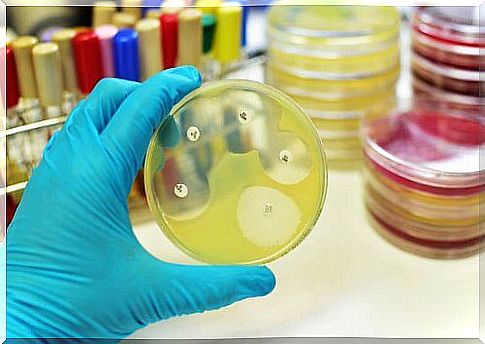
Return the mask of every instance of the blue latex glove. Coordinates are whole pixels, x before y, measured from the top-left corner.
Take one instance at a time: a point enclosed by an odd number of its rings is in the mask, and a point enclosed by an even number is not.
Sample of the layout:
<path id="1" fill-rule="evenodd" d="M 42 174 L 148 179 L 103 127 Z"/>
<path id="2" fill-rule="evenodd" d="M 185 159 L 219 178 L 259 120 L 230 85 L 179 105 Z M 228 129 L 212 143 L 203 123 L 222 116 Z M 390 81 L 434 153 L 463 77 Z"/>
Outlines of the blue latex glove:
<path id="1" fill-rule="evenodd" d="M 7 337 L 102 338 L 120 339 L 151 323 L 178 315 L 200 312 L 219 308 L 245 298 L 265 295 L 274 288 L 275 280 L 270 270 L 264 267 L 222 266 L 192 266 L 173 264 L 160 261 L 143 249 L 133 234 L 128 213 L 127 198 L 134 179 L 142 164 L 147 147 L 155 128 L 181 98 L 201 84 L 199 72 L 191 67 L 181 67 L 160 73 L 143 83 L 114 79 L 103 79 L 88 97 L 75 108 L 61 131 L 53 136 L 45 150 L 42 162 L 34 172 L 7 235 Z"/>

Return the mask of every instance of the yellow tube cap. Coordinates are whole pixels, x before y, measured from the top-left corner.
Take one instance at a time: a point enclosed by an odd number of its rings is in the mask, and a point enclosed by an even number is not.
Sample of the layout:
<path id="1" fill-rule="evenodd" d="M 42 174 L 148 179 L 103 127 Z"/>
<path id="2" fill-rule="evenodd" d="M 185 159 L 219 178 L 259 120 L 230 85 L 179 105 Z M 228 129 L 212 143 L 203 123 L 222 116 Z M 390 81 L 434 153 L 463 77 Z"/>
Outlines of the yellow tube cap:
<path id="1" fill-rule="evenodd" d="M 124 12 L 116 12 L 113 16 L 112 21 L 112 25 L 113 25 L 119 29 L 124 28 L 133 28 L 135 25 L 137 20 L 135 16 L 132 14 Z"/>
<path id="2" fill-rule="evenodd" d="M 112 23 L 112 18 L 116 11 L 116 3 L 113 1 L 98 1 L 93 8 L 92 27 L 96 27 Z"/>
<path id="3" fill-rule="evenodd" d="M 188 8 L 181 11 L 179 15 L 179 24 L 178 47 L 178 65 L 190 65 L 199 66 L 202 52 L 202 13 L 198 9 Z"/>
<path id="4" fill-rule="evenodd" d="M 56 43 L 49 42 L 37 44 L 32 50 L 32 53 L 35 73 L 40 104 L 45 107 L 52 106 L 61 106 L 63 97 L 63 87 L 62 72 L 61 59 L 58 45 Z"/>
<path id="5" fill-rule="evenodd" d="M 76 35 L 76 31 L 71 29 L 64 29 L 55 33 L 52 37 L 52 41 L 58 44 L 61 58 L 62 71 L 64 84 L 67 91 L 74 93 L 78 92 L 76 71 L 75 66 L 73 55 L 71 39 Z"/>
<path id="6" fill-rule="evenodd" d="M 142 0 L 122 0 L 121 3 L 123 13 L 125 13 L 130 14 L 134 16 L 137 21 L 141 18 L 142 8 L 141 9 L 142 4 Z"/>
<path id="7" fill-rule="evenodd" d="M 15 39 L 11 44 L 14 54 L 18 77 L 19 87 L 21 96 L 25 98 L 37 98 L 37 88 L 36 86 L 34 69 L 32 59 L 32 48 L 39 42 L 38 39 L 32 36 L 22 36 Z"/>
<path id="8" fill-rule="evenodd" d="M 139 21 L 136 25 L 136 31 L 138 32 L 139 46 L 139 53 L 142 79 L 144 80 L 156 73 L 162 70 L 162 57 L 160 31 L 160 20 L 150 18 L 146 18 Z"/>
<path id="9" fill-rule="evenodd" d="M 195 5 L 198 9 L 202 11 L 203 14 L 209 14 L 216 15 L 217 13 L 217 8 L 221 6 L 222 2 L 222 0 L 197 0 L 195 4 Z"/>
<path id="10" fill-rule="evenodd" d="M 217 21 L 214 45 L 214 57 L 220 62 L 224 63 L 236 61 L 240 58 L 241 38 L 242 7 L 237 3 L 230 3 L 228 2 L 217 9 Z"/>

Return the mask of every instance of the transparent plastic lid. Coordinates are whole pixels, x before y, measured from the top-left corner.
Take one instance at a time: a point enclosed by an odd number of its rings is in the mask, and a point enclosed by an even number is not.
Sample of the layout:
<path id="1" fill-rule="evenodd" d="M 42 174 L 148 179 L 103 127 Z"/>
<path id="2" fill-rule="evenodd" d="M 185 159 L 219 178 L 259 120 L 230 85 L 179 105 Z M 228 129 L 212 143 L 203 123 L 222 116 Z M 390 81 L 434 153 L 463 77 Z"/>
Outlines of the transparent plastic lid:
<path id="1" fill-rule="evenodd" d="M 400 50 L 398 41 L 395 42 L 374 52 L 368 51 L 365 55 L 348 53 L 341 55 L 325 47 L 320 48 L 312 47 L 300 47 L 294 44 L 281 43 L 275 40 L 269 42 L 267 55 L 268 63 L 279 65 L 282 68 L 287 68 L 297 70 L 316 75 L 317 78 L 334 79 L 338 79 L 361 78 L 383 73 L 398 66 L 400 62 L 399 54 Z"/>
<path id="2" fill-rule="evenodd" d="M 327 52 L 332 51 L 347 55 L 359 55 L 385 48 L 395 43 L 398 38 L 400 21 L 398 11 L 392 7 L 366 6 L 351 6 L 319 5 L 317 0 L 314 5 L 299 6 L 295 5 L 288 5 L 288 1 L 280 1 L 271 7 L 268 16 L 268 27 L 269 43 L 274 40 L 302 47 L 325 48 Z"/>
<path id="3" fill-rule="evenodd" d="M 399 77 L 400 72 L 400 68 L 394 68 L 384 73 L 370 77 L 366 77 L 349 79 L 330 79 L 318 78 L 314 75 L 301 73 L 301 71 L 296 71 L 285 69 L 281 69 L 277 66 L 268 64 L 266 70 L 266 78 L 269 83 L 276 86 L 291 95 L 311 97 L 318 99 L 339 99 L 343 101 L 348 101 L 352 98 L 362 96 L 371 96 L 377 93 L 381 93 L 387 90 L 394 88 Z"/>
<path id="4" fill-rule="evenodd" d="M 453 43 L 468 45 L 476 45 L 483 46 L 485 43 L 485 20 L 480 13 L 480 6 L 435 6 L 430 7 L 421 7 L 415 12 L 414 23 L 414 28 L 422 32 L 439 39 Z"/>
<path id="5" fill-rule="evenodd" d="M 327 166 L 321 140 L 309 117 L 288 97 L 267 85 L 243 80 L 224 80 L 209 83 L 185 97 L 172 111 L 153 136 L 147 155 L 144 174 L 147 196 L 151 211 L 166 236 L 187 254 L 202 261 L 217 264 L 256 264 L 268 262 L 285 254 L 301 242 L 314 226 L 322 210 L 327 187 Z"/>
<path id="6" fill-rule="evenodd" d="M 485 125 L 475 118 L 455 115 L 434 102 L 423 103 L 406 112 L 400 112 L 388 117 L 366 122 L 364 126 L 365 153 L 379 171 L 400 184 L 420 190 L 432 193 L 452 195 L 474 194 L 484 189 L 483 174 L 480 164 L 480 150 L 485 148 Z"/>

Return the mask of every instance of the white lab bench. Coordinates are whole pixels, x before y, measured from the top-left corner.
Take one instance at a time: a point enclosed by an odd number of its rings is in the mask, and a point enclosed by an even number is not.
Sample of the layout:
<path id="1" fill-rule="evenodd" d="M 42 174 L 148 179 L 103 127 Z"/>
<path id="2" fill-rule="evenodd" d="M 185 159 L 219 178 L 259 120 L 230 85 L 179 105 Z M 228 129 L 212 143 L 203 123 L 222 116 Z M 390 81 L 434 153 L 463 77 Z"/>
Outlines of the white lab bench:
<path id="1" fill-rule="evenodd" d="M 269 265 L 277 277 L 277 285 L 273 293 L 263 298 L 246 300 L 220 310 L 176 318 L 155 324 L 135 333 L 131 338 L 185 338 L 276 337 L 337 336 L 448 338 L 478 337 L 479 310 L 479 265 L 478 256 L 459 260 L 445 261 L 422 258 L 402 251 L 383 240 L 367 223 L 362 198 L 362 186 L 359 172 L 329 172 L 329 190 L 324 211 L 317 225 L 307 239 L 293 251 Z M 136 233 L 143 245 L 156 256 L 167 261 L 186 263 L 196 263 L 181 252 L 165 238 L 155 223 L 151 221 L 134 226 Z"/>
<path id="2" fill-rule="evenodd" d="M 477 338 L 479 326 L 479 256 L 464 259 L 447 261 L 422 258 L 402 251 L 382 239 L 367 222 L 363 201 L 363 190 L 360 172 L 347 172 L 329 171 L 329 189 L 324 210 L 317 225 L 305 241 L 293 251 L 269 265 L 277 277 L 277 285 L 273 293 L 263 298 L 246 300 L 223 309 L 206 313 L 180 317 L 157 323 L 135 333 L 131 338 L 153 338 L 174 339 L 254 337 L 399 337 L 422 338 Z M 135 232 L 145 247 L 156 256 L 167 261 L 183 263 L 197 263 L 186 256 L 166 239 L 153 221 L 135 225 Z M 403 76 L 398 87 L 398 93 L 401 98 L 408 98 L 410 94 L 409 65 L 409 32 L 404 27 L 401 39 L 403 51 L 402 62 Z M 259 66 L 245 72 L 248 78 L 262 80 L 262 71 Z"/>

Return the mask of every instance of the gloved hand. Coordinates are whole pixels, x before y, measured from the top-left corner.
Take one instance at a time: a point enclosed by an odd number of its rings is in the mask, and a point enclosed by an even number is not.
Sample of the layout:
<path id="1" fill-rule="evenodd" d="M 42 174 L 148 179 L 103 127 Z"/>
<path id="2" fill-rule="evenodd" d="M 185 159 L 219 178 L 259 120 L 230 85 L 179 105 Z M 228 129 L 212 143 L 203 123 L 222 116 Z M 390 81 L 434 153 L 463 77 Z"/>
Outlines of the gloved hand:
<path id="1" fill-rule="evenodd" d="M 219 308 L 245 298 L 265 295 L 274 288 L 275 280 L 270 270 L 264 267 L 222 266 L 193 266 L 173 264 L 160 261 L 143 249 L 133 234 L 128 213 L 127 197 L 135 177 L 141 166 L 150 139 L 156 127 L 182 97 L 200 85 L 200 74 L 193 67 L 181 67 L 162 72 L 142 84 L 118 79 L 107 79 L 100 81 L 91 94 L 75 108 L 61 131 L 54 135 L 45 149 L 42 162 L 34 172 L 7 235 L 7 337 L 94 338 L 120 339 L 151 323 L 178 315 L 200 312 Z"/>

